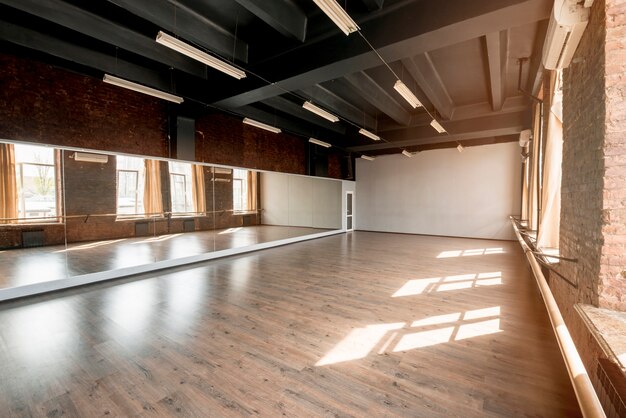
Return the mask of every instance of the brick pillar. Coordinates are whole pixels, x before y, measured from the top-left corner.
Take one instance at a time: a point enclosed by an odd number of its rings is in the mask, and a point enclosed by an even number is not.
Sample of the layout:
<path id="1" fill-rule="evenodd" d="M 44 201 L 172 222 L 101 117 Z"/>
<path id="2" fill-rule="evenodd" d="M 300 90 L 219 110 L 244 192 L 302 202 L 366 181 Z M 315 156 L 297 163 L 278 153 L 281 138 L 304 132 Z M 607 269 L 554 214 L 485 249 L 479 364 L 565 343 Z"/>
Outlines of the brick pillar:
<path id="1" fill-rule="evenodd" d="M 604 141 L 603 145 L 604 163 L 602 223 L 602 233 L 604 241 L 601 251 L 598 292 L 599 298 L 599 306 L 617 310 L 626 311 L 626 0 L 606 0 L 606 36 L 604 45 L 605 55 L 604 79 L 606 96 L 604 104 L 605 110 Z"/>

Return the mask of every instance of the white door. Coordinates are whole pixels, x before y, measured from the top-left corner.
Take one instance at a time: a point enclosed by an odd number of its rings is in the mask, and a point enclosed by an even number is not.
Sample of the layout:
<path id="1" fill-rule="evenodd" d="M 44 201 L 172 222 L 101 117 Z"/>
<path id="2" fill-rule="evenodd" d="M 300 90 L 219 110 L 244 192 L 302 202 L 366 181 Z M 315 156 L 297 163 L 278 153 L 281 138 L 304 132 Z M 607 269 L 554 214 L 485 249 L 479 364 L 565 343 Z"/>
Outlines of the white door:
<path id="1" fill-rule="evenodd" d="M 353 231 L 354 227 L 353 204 L 353 192 L 346 192 L 346 230 L 349 231 Z"/>

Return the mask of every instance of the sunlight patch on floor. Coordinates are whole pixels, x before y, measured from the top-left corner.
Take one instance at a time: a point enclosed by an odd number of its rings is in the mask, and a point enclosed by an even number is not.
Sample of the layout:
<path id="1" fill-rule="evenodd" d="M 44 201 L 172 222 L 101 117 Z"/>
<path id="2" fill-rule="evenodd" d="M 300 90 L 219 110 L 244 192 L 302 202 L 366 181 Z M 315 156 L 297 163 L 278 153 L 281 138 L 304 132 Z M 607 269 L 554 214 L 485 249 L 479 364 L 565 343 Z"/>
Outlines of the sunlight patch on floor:
<path id="1" fill-rule="evenodd" d="M 505 252 L 503 248 L 499 247 L 495 247 L 493 248 L 485 248 L 462 250 L 454 250 L 444 251 L 439 254 L 436 258 L 448 258 L 466 256 L 491 255 L 489 254 L 504 254 Z"/>
<path id="2" fill-rule="evenodd" d="M 386 352 L 398 353 L 455 341 L 458 341 L 501 332 L 500 325 L 500 305 L 486 308 L 433 316 L 415 320 L 408 325 L 404 322 L 383 324 L 374 324 L 354 329 L 318 362 L 316 366 L 330 365 L 365 358 L 379 346 L 377 353 L 382 355 Z"/>
<path id="3" fill-rule="evenodd" d="M 426 293 L 466 289 L 485 286 L 502 285 L 502 272 L 488 272 L 486 273 L 458 275 L 434 278 L 418 279 L 413 279 L 409 280 L 397 291 L 391 297 L 413 296 Z"/>

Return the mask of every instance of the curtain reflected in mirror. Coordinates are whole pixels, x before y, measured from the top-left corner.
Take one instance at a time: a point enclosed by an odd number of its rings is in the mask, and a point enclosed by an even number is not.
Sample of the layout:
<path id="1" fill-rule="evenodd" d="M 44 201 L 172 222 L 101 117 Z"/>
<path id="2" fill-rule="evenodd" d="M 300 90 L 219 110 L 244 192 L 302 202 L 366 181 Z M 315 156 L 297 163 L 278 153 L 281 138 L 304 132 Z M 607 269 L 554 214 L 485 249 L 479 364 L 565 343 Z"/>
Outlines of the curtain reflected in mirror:
<path id="1" fill-rule="evenodd" d="M 341 181 L 235 168 L 219 167 L 173 160 L 162 160 L 138 156 L 56 149 L 46 146 L 0 142 L 0 289 L 110 271 L 131 272 L 136 268 L 160 262 L 198 257 L 218 251 L 240 249 L 272 241 L 291 239 L 341 228 Z"/>

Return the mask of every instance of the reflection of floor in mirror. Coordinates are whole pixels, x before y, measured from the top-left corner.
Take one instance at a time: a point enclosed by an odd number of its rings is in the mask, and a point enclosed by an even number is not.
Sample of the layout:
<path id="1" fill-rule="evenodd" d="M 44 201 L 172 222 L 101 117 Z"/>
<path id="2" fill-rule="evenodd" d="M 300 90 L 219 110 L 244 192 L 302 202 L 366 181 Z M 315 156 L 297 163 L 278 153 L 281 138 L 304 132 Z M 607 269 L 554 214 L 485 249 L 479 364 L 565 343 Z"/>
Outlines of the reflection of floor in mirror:
<path id="1" fill-rule="evenodd" d="M 210 231 L 204 231 L 135 238 L 128 238 L 68 244 L 67 250 L 63 245 L 23 249 L 7 250 L 0 257 L 0 288 L 6 288 L 61 279 L 66 277 L 152 263 L 156 261 L 167 260 L 222 250 L 245 247 L 250 245 L 313 234 L 328 231 L 327 229 L 262 225 Z"/>
<path id="2" fill-rule="evenodd" d="M 433 237 L 358 231 L 121 280 L 0 305 L 0 370 L 1 416 L 73 416 L 282 417 L 492 417 L 579 417 L 580 411 L 539 293 L 517 242 Z"/>

